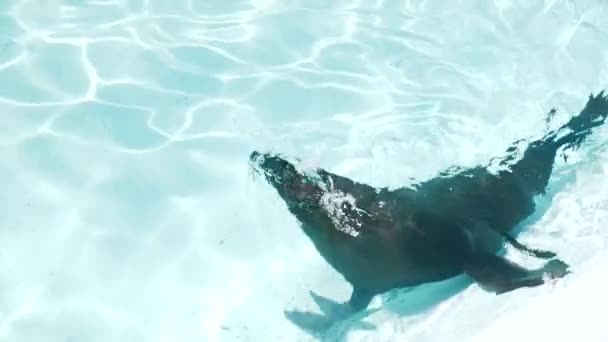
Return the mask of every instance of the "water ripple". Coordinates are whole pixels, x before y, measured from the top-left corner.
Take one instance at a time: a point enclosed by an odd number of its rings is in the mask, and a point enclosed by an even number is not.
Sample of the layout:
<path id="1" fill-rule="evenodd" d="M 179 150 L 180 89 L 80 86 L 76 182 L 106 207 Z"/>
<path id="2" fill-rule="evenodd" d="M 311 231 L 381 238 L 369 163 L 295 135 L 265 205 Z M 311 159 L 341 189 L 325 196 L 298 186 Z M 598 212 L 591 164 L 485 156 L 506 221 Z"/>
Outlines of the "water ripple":
<path id="1" fill-rule="evenodd" d="M 0 339 L 16 340 L 158 341 L 311 340 L 285 320 L 281 313 L 289 306 L 312 306 L 306 290 L 314 288 L 333 298 L 347 297 L 348 290 L 340 279 L 317 255 L 271 190 L 248 177 L 247 156 L 252 149 L 273 150 L 302 158 L 304 164 L 323 167 L 378 186 L 398 186 L 434 175 L 453 164 L 472 166 L 502 153 L 511 141 L 543 133 L 546 111 L 557 106 L 556 121 L 564 121 L 584 103 L 585 97 L 608 83 L 608 8 L 603 1 L 485 1 L 299 0 L 202 1 L 126 0 L 13 0 L 0 2 L 0 130 L 1 175 L 5 181 L 0 212 Z M 564 253 L 583 264 L 608 242 L 600 227 L 606 225 L 606 157 L 601 145 L 590 143 L 592 150 L 571 156 L 583 176 L 564 190 L 527 238 L 540 244 L 563 245 Z M 476 335 L 472 326 L 451 319 L 467 309 L 457 305 L 466 296 L 469 307 L 501 315 L 472 290 L 417 318 L 396 317 L 387 309 L 370 318 L 379 330 L 349 333 L 348 340 L 392 340 L 406 337 L 418 341 L 445 340 L 446 333 L 465 338 Z M 426 330 L 429 321 L 446 329 Z M 340 332 L 329 341 L 348 339 Z M 602 131 L 596 134 L 598 142 L 608 136 Z M 524 303 L 530 297 L 512 297 Z"/>

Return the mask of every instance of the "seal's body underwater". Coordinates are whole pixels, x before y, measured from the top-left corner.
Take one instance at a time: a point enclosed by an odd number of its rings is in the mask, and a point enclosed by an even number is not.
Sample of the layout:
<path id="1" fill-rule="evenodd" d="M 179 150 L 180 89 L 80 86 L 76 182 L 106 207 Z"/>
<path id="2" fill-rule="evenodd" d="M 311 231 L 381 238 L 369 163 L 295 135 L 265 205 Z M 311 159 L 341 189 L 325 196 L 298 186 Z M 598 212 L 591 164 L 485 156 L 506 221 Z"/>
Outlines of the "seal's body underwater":
<path id="1" fill-rule="evenodd" d="M 552 278 L 559 278 L 569 273 L 567 265 L 558 259 L 551 260 L 539 269 L 528 270 L 499 255 L 505 240 L 519 249 L 543 258 L 553 258 L 556 254 L 529 249 L 518 242 L 508 234 L 535 210 L 534 197 L 544 193 L 549 181 L 558 148 L 576 148 L 591 132 L 592 128 L 603 124 L 608 114 L 608 97 L 603 92 L 595 96 L 590 96 L 585 108 L 562 127 L 529 144 L 518 160 L 515 147 L 508 148 L 508 155 L 499 162 L 504 166 L 501 171 L 491 172 L 485 167 L 480 166 L 433 178 L 416 185 L 392 190 L 371 187 L 321 169 L 311 172 L 301 172 L 291 163 L 276 155 L 253 152 L 250 157 L 255 167 L 277 191 L 323 258 L 353 286 L 353 292 L 348 304 L 356 311 L 366 308 L 374 295 L 396 288 L 408 287 L 444 280 L 465 273 L 486 290 L 499 294 L 523 287 L 537 286 L 544 283 L 546 274 Z"/>

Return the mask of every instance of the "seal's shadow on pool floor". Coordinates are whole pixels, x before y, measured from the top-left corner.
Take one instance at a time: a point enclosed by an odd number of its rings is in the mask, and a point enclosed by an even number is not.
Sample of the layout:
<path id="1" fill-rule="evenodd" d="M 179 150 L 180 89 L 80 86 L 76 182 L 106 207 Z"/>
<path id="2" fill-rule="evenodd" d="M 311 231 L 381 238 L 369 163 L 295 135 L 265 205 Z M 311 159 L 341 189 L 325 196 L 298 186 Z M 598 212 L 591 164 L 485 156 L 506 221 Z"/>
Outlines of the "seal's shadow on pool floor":
<path id="1" fill-rule="evenodd" d="M 346 309 L 344 303 L 339 303 L 311 291 L 310 295 L 319 308 L 321 314 L 312 312 L 295 310 L 286 310 L 285 315 L 289 321 L 308 334 L 318 339 L 322 342 L 344 342 L 348 332 L 354 330 L 376 330 L 376 325 L 363 321 L 370 315 L 381 310 L 387 310 L 403 317 L 420 314 L 451 298 L 469 287 L 474 282 L 468 276 L 463 275 L 436 283 L 422 285 L 415 288 L 407 288 L 394 290 L 382 295 L 383 303 L 379 308 L 366 309 L 346 319 L 342 319 Z M 546 194 L 537 199 L 535 212 L 518 226 L 513 231 L 515 237 L 538 222 L 550 208 L 557 193 L 570 183 L 574 182 L 576 170 L 571 164 L 555 172 Z"/>
<path id="2" fill-rule="evenodd" d="M 369 315 L 381 310 L 387 310 L 402 316 L 408 316 L 418 314 L 430 309 L 465 289 L 473 282 L 466 276 L 460 276 L 452 279 L 436 283 L 423 285 L 416 288 L 399 289 L 383 295 L 383 304 L 378 308 L 370 308 L 356 314 L 343 321 L 342 319 L 346 304 L 336 302 L 311 291 L 311 296 L 323 314 L 294 310 L 285 312 L 286 317 L 294 324 L 307 333 L 324 342 L 335 342 L 344 341 L 348 332 L 352 330 L 376 330 L 376 325 L 364 321 Z"/>

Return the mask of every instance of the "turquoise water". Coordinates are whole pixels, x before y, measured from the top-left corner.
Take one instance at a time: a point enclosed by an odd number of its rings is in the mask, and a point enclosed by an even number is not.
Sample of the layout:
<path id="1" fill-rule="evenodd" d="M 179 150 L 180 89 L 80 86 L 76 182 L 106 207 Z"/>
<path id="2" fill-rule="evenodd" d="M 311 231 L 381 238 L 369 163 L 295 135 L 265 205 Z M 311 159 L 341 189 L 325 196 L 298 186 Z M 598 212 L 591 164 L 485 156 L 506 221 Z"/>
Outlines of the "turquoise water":
<path id="1" fill-rule="evenodd" d="M 556 125 L 581 109 L 589 93 L 608 87 L 608 4 L 603 0 L 341 1 L 224 0 L 176 1 L 146 0 L 7 0 L 0 3 L 0 176 L 3 181 L 0 199 L 0 341 L 21 342 L 94 341 L 315 341 L 314 337 L 284 319 L 283 309 L 319 310 L 307 293 L 311 290 L 338 301 L 348 299 L 350 287 L 321 259 L 273 191 L 251 175 L 247 158 L 252 149 L 280 152 L 376 186 L 399 186 L 430 177 L 450 165 L 473 166 L 501 153 L 514 140 L 543 133 L 547 111 L 557 107 Z M 603 146 L 608 134 L 604 128 L 566 164 L 558 163 L 552 199 L 520 239 L 559 252 L 576 272 L 560 283 L 496 297 L 472 285 L 439 284 L 376 299 L 373 304 L 379 311 L 364 319 L 374 329 L 337 325 L 321 338 L 325 341 L 608 341 L 604 319 L 608 298 L 605 294 L 608 230 L 608 155 Z M 512 257 L 529 266 L 535 262 L 515 253 Z"/>

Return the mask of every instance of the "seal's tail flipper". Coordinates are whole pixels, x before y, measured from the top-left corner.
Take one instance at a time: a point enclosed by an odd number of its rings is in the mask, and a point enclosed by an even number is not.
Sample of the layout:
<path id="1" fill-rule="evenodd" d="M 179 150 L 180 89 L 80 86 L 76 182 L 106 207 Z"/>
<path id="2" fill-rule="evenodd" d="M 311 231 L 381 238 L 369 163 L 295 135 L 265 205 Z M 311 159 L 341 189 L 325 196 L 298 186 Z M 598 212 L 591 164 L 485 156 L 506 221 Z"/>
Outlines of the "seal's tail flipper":
<path id="1" fill-rule="evenodd" d="M 573 149 L 578 148 L 583 141 L 591 132 L 592 128 L 602 125 L 608 116 L 608 95 L 603 91 L 595 96 L 590 95 L 587 103 L 584 109 L 576 116 L 572 118 L 555 133 L 554 140 L 558 147 L 572 148 Z M 569 131 L 565 135 L 563 131 Z"/>
<path id="2" fill-rule="evenodd" d="M 552 279 L 556 279 L 561 278 L 570 273 L 568 265 L 562 261 L 555 259 L 548 262 L 541 268 L 534 270 L 529 270 L 506 259 L 501 257 L 489 254 L 477 255 L 471 262 L 465 265 L 464 272 L 468 275 L 484 289 L 497 294 L 501 294 L 525 287 L 534 287 L 539 286 L 545 283 L 545 275 Z"/>
<path id="3" fill-rule="evenodd" d="M 567 123 L 556 130 L 548 133 L 543 137 L 528 144 L 521 159 L 517 160 L 517 147 L 513 146 L 508 149 L 509 155 L 500 162 L 508 167 L 521 185 L 532 194 L 539 194 L 544 192 L 551 176 L 557 152 L 560 148 L 577 148 L 590 134 L 592 128 L 602 125 L 608 116 L 608 96 L 603 91 L 595 96 L 591 95 L 583 110 L 577 115 L 570 119 Z"/>

